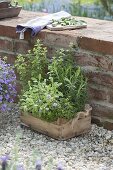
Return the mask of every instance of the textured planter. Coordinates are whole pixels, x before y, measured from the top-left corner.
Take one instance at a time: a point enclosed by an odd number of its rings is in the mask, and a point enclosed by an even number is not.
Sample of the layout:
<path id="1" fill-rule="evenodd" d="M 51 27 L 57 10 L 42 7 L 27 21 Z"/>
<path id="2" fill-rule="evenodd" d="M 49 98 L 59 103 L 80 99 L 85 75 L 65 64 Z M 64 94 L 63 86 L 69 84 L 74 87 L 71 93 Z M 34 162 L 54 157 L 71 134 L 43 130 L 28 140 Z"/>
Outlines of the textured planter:
<path id="1" fill-rule="evenodd" d="M 59 118 L 56 122 L 54 122 L 50 123 L 40 119 L 36 118 L 31 115 L 26 115 L 22 113 L 20 117 L 22 124 L 28 127 L 41 133 L 49 136 L 53 138 L 61 140 L 65 140 L 82 134 L 87 133 L 91 128 L 91 112 L 92 108 L 88 105 L 86 105 L 85 109 L 86 110 L 82 112 L 78 112 L 77 117 L 74 118 L 68 121 L 64 119 Z"/>
<path id="2" fill-rule="evenodd" d="M 8 2 L 0 2 L 0 19 L 8 18 L 13 17 L 17 17 L 19 15 L 20 11 L 22 8 L 23 7 L 17 6 L 12 6 L 10 5 L 10 1 Z"/>

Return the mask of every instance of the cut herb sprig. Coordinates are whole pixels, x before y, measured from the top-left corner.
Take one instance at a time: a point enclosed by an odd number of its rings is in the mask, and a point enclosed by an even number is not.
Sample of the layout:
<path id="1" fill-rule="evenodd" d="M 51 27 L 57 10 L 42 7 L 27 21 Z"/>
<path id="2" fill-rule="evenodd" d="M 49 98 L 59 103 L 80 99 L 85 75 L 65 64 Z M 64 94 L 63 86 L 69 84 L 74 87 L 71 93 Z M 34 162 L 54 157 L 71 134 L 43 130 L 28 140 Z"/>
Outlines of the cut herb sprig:
<path id="1" fill-rule="evenodd" d="M 86 24 L 86 22 L 82 20 L 78 20 L 74 18 L 62 18 L 59 20 L 52 20 L 52 25 L 53 27 L 60 26 L 80 26 Z"/>

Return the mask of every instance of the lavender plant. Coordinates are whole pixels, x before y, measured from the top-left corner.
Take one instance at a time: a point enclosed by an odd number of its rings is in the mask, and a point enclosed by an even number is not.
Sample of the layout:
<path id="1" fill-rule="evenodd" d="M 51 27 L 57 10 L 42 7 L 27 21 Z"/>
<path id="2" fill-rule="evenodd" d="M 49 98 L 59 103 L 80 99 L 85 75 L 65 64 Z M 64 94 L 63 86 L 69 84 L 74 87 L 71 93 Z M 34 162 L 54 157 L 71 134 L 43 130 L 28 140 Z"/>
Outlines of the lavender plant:
<path id="1" fill-rule="evenodd" d="M 5 155 L 0 158 L 1 162 L 2 170 L 6 170 L 6 169 L 8 165 L 9 155 Z"/>
<path id="2" fill-rule="evenodd" d="M 10 105 L 8 105 L 14 102 L 14 98 L 16 95 L 16 77 L 13 67 L 11 65 L 6 63 L 6 59 L 5 58 L 3 59 L 0 58 L 0 112 L 4 112 L 10 110 Z"/>
<path id="3" fill-rule="evenodd" d="M 22 163 L 17 164 L 14 160 L 10 160 L 9 162 L 9 155 L 5 155 L 0 158 L 1 162 L 1 170 L 27 170 L 24 168 L 24 164 Z M 41 160 L 38 159 L 36 162 L 36 165 L 34 165 L 34 169 L 37 170 L 42 170 L 43 167 L 42 164 Z M 64 170 L 64 169 L 61 163 L 58 163 L 57 168 L 56 166 L 56 170 Z M 27 167 L 28 169 L 30 168 L 28 167 Z M 50 168 L 48 169 L 53 169 L 51 168 Z"/>

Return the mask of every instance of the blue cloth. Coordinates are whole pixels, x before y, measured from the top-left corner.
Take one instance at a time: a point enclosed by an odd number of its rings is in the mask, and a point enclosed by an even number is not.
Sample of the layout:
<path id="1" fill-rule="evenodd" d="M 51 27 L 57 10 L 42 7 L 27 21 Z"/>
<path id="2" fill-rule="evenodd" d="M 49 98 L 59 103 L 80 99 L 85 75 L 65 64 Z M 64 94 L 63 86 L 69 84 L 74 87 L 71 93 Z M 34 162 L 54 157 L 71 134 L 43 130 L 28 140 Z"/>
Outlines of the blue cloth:
<path id="1" fill-rule="evenodd" d="M 68 18 L 71 16 L 70 14 L 64 11 L 61 11 L 56 13 L 45 15 L 47 16 L 39 17 L 38 17 L 23 24 L 18 24 L 16 28 L 16 32 L 21 34 L 23 35 L 20 39 L 24 39 L 24 33 L 27 29 L 31 29 L 31 34 L 32 38 L 34 36 L 39 32 L 46 26 L 51 23 L 52 23 L 53 18 L 55 20 L 59 20 L 63 17 Z"/>

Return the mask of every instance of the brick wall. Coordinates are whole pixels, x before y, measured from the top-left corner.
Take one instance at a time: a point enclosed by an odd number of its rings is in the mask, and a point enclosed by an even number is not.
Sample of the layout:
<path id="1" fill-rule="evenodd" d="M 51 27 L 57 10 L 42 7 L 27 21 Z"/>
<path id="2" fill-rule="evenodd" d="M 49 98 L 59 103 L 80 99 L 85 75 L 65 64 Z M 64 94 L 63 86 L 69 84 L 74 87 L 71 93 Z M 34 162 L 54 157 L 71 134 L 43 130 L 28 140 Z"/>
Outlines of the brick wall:
<path id="1" fill-rule="evenodd" d="M 55 49 L 62 48 L 68 48 L 71 41 L 75 46 L 75 60 L 77 64 L 81 66 L 85 73 L 88 78 L 88 87 L 89 103 L 93 106 L 92 117 L 92 121 L 109 129 L 113 129 L 113 30 L 111 29 L 113 26 L 113 22 L 108 21 L 104 21 L 86 18 L 82 18 L 88 23 L 87 29 L 74 30 L 68 31 L 50 31 L 45 29 L 40 32 L 35 38 L 30 38 L 30 31 L 26 32 L 24 40 L 20 40 L 18 34 L 16 34 L 16 27 L 17 23 L 23 23 L 37 16 L 37 15 L 41 16 L 45 14 L 32 12 L 25 11 L 21 11 L 19 17 L 10 19 L 0 20 L 0 56 L 8 56 L 8 61 L 13 64 L 16 57 L 19 53 L 26 53 L 28 49 L 32 48 L 37 39 L 40 39 L 48 49 L 50 57 L 54 53 Z"/>

